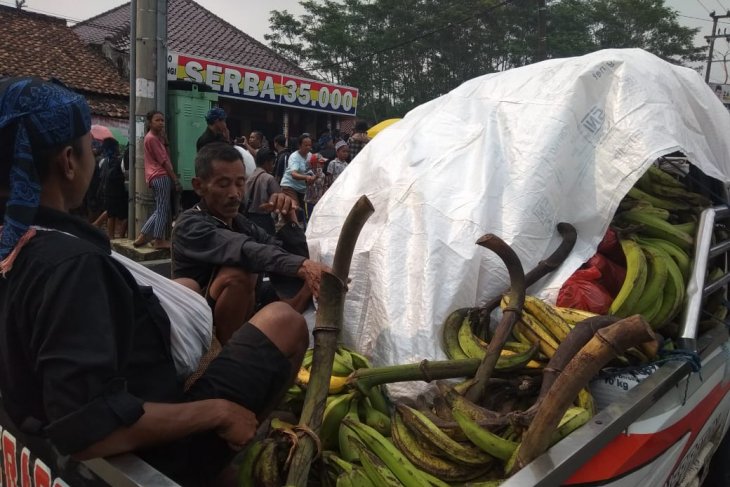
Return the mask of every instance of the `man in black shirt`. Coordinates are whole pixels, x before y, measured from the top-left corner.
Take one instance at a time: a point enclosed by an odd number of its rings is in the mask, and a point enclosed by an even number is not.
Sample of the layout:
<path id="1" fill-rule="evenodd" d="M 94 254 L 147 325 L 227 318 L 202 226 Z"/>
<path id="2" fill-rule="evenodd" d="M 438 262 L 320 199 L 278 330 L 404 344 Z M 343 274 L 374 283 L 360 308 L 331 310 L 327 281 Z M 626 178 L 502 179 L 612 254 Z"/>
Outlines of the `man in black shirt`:
<path id="1" fill-rule="evenodd" d="M 321 272 L 330 268 L 284 249 L 283 242 L 272 236 L 239 213 L 238 209 L 244 196 L 246 174 L 240 154 L 232 147 L 225 144 L 217 143 L 206 146 L 197 155 L 195 165 L 196 175 L 193 179 L 193 187 L 201 198 L 200 203 L 182 214 L 174 226 L 172 253 L 174 278 L 193 281 L 191 287 L 197 290 L 206 290 L 213 304 L 214 321 L 218 338 L 223 344 L 255 311 L 258 274 L 262 272 L 301 278 L 305 284 L 296 295 L 286 301 L 301 312 L 308 306 L 312 295 L 318 296 Z M 296 225 L 296 204 L 283 193 L 273 193 L 265 210 L 278 212 L 292 225 Z"/>
<path id="2" fill-rule="evenodd" d="M 198 151 L 207 144 L 214 142 L 223 142 L 230 143 L 230 136 L 226 121 L 227 116 L 224 110 L 218 107 L 215 107 L 208 111 L 205 118 L 208 127 L 198 139 L 196 145 L 196 150 Z"/>
<path id="3" fill-rule="evenodd" d="M 280 183 L 287 165 L 287 163 L 290 151 L 287 147 L 287 142 L 286 138 L 283 134 L 279 134 L 274 139 L 274 146 L 276 154 L 276 161 L 273 174 L 277 183 Z"/>
<path id="4" fill-rule="evenodd" d="M 34 78 L 13 78 L 0 82 L 0 194 L 7 198 L 2 207 L 3 228 L 0 237 L 0 308 L 0 393 L 10 418 L 26 433 L 45 436 L 60 452 L 81 460 L 133 451 L 182 485 L 210 484 L 234 453 L 252 439 L 259 421 L 297 372 L 308 341 L 308 333 L 302 317 L 285 304 L 275 303 L 261 310 L 239 329 L 197 382 L 186 392 L 177 378 L 170 350 L 170 321 L 150 288 L 140 287 L 126 268 L 110 256 L 110 243 L 103 233 L 67 212 L 81 202 L 95 166 L 91 145 L 89 108 L 82 97 L 63 88 Z"/>

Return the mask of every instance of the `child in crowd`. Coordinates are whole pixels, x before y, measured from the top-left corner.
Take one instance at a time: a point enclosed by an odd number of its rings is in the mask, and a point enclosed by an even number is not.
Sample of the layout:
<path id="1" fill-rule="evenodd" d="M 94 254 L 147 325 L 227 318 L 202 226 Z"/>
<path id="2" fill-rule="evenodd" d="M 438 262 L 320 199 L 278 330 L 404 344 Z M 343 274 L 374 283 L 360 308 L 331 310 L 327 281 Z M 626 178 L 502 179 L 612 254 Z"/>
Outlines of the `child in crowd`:
<path id="1" fill-rule="evenodd" d="M 327 187 L 329 187 L 345 169 L 348 165 L 349 154 L 350 152 L 348 144 L 343 141 L 338 141 L 335 147 L 336 153 L 336 158 L 330 161 L 327 167 Z"/>

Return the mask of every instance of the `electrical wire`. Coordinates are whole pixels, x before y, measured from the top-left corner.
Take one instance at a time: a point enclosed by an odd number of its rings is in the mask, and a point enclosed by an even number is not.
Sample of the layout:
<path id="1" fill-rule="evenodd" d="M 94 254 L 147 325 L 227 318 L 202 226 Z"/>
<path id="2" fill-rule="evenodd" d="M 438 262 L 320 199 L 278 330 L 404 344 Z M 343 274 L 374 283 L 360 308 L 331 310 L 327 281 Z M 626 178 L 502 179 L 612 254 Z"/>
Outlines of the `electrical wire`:
<path id="1" fill-rule="evenodd" d="M 678 17 L 682 17 L 690 19 L 698 20 L 702 21 L 711 22 L 713 21 L 708 19 L 698 17 L 690 16 L 678 13 L 677 15 Z"/>
<path id="2" fill-rule="evenodd" d="M 720 6 L 722 11 L 726 12 L 729 10 L 723 6 L 720 0 L 715 0 L 718 5 Z"/>
<path id="3" fill-rule="evenodd" d="M 329 63 L 305 67 L 304 69 L 308 71 L 315 71 L 335 67 L 345 63 L 355 63 L 369 58 L 413 43 L 414 42 L 430 36 L 439 32 L 453 28 L 479 17 L 473 13 L 467 17 L 455 22 L 450 22 L 440 27 L 431 30 L 384 48 L 368 53 L 364 54 L 353 59 L 349 59 L 345 61 Z M 503 1 L 486 9 L 481 15 L 485 14 L 509 4 L 514 0 L 503 0 Z"/>
<path id="4" fill-rule="evenodd" d="M 709 15 L 711 12 L 702 2 L 701 0 L 697 0 L 698 3 L 706 10 Z"/>
<path id="5" fill-rule="evenodd" d="M 714 21 L 710 19 L 709 19 L 691 16 L 686 15 L 682 14 L 677 14 L 677 16 L 686 18 L 691 19 L 703 21 L 712 23 Z M 730 25 L 730 22 L 726 22 L 718 21 L 718 24 Z"/>

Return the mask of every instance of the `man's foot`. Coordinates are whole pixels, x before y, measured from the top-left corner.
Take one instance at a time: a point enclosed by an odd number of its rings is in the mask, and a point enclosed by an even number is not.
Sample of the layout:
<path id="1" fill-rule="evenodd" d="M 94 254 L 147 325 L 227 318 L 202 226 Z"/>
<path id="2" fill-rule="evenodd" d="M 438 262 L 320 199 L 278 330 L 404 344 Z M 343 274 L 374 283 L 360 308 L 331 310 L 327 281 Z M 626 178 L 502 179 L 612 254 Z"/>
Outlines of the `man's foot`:
<path id="1" fill-rule="evenodd" d="M 140 247 L 150 242 L 150 238 L 146 235 L 141 233 L 133 243 L 134 248 L 135 247 Z"/>
<path id="2" fill-rule="evenodd" d="M 152 241 L 152 247 L 156 249 L 170 249 L 171 247 L 171 242 L 168 240 L 164 240 L 156 239 Z"/>

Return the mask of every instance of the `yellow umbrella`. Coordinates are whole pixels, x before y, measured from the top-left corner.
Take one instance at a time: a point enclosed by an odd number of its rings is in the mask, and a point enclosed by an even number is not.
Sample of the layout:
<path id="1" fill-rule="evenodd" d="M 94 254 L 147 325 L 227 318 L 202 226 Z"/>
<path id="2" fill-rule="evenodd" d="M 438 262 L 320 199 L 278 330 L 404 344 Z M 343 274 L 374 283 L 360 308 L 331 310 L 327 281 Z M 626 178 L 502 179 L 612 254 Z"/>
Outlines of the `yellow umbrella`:
<path id="1" fill-rule="evenodd" d="M 380 122 L 372 127 L 367 131 L 367 135 L 371 138 L 375 137 L 377 134 L 387 127 L 400 120 L 400 118 L 391 118 Z"/>

